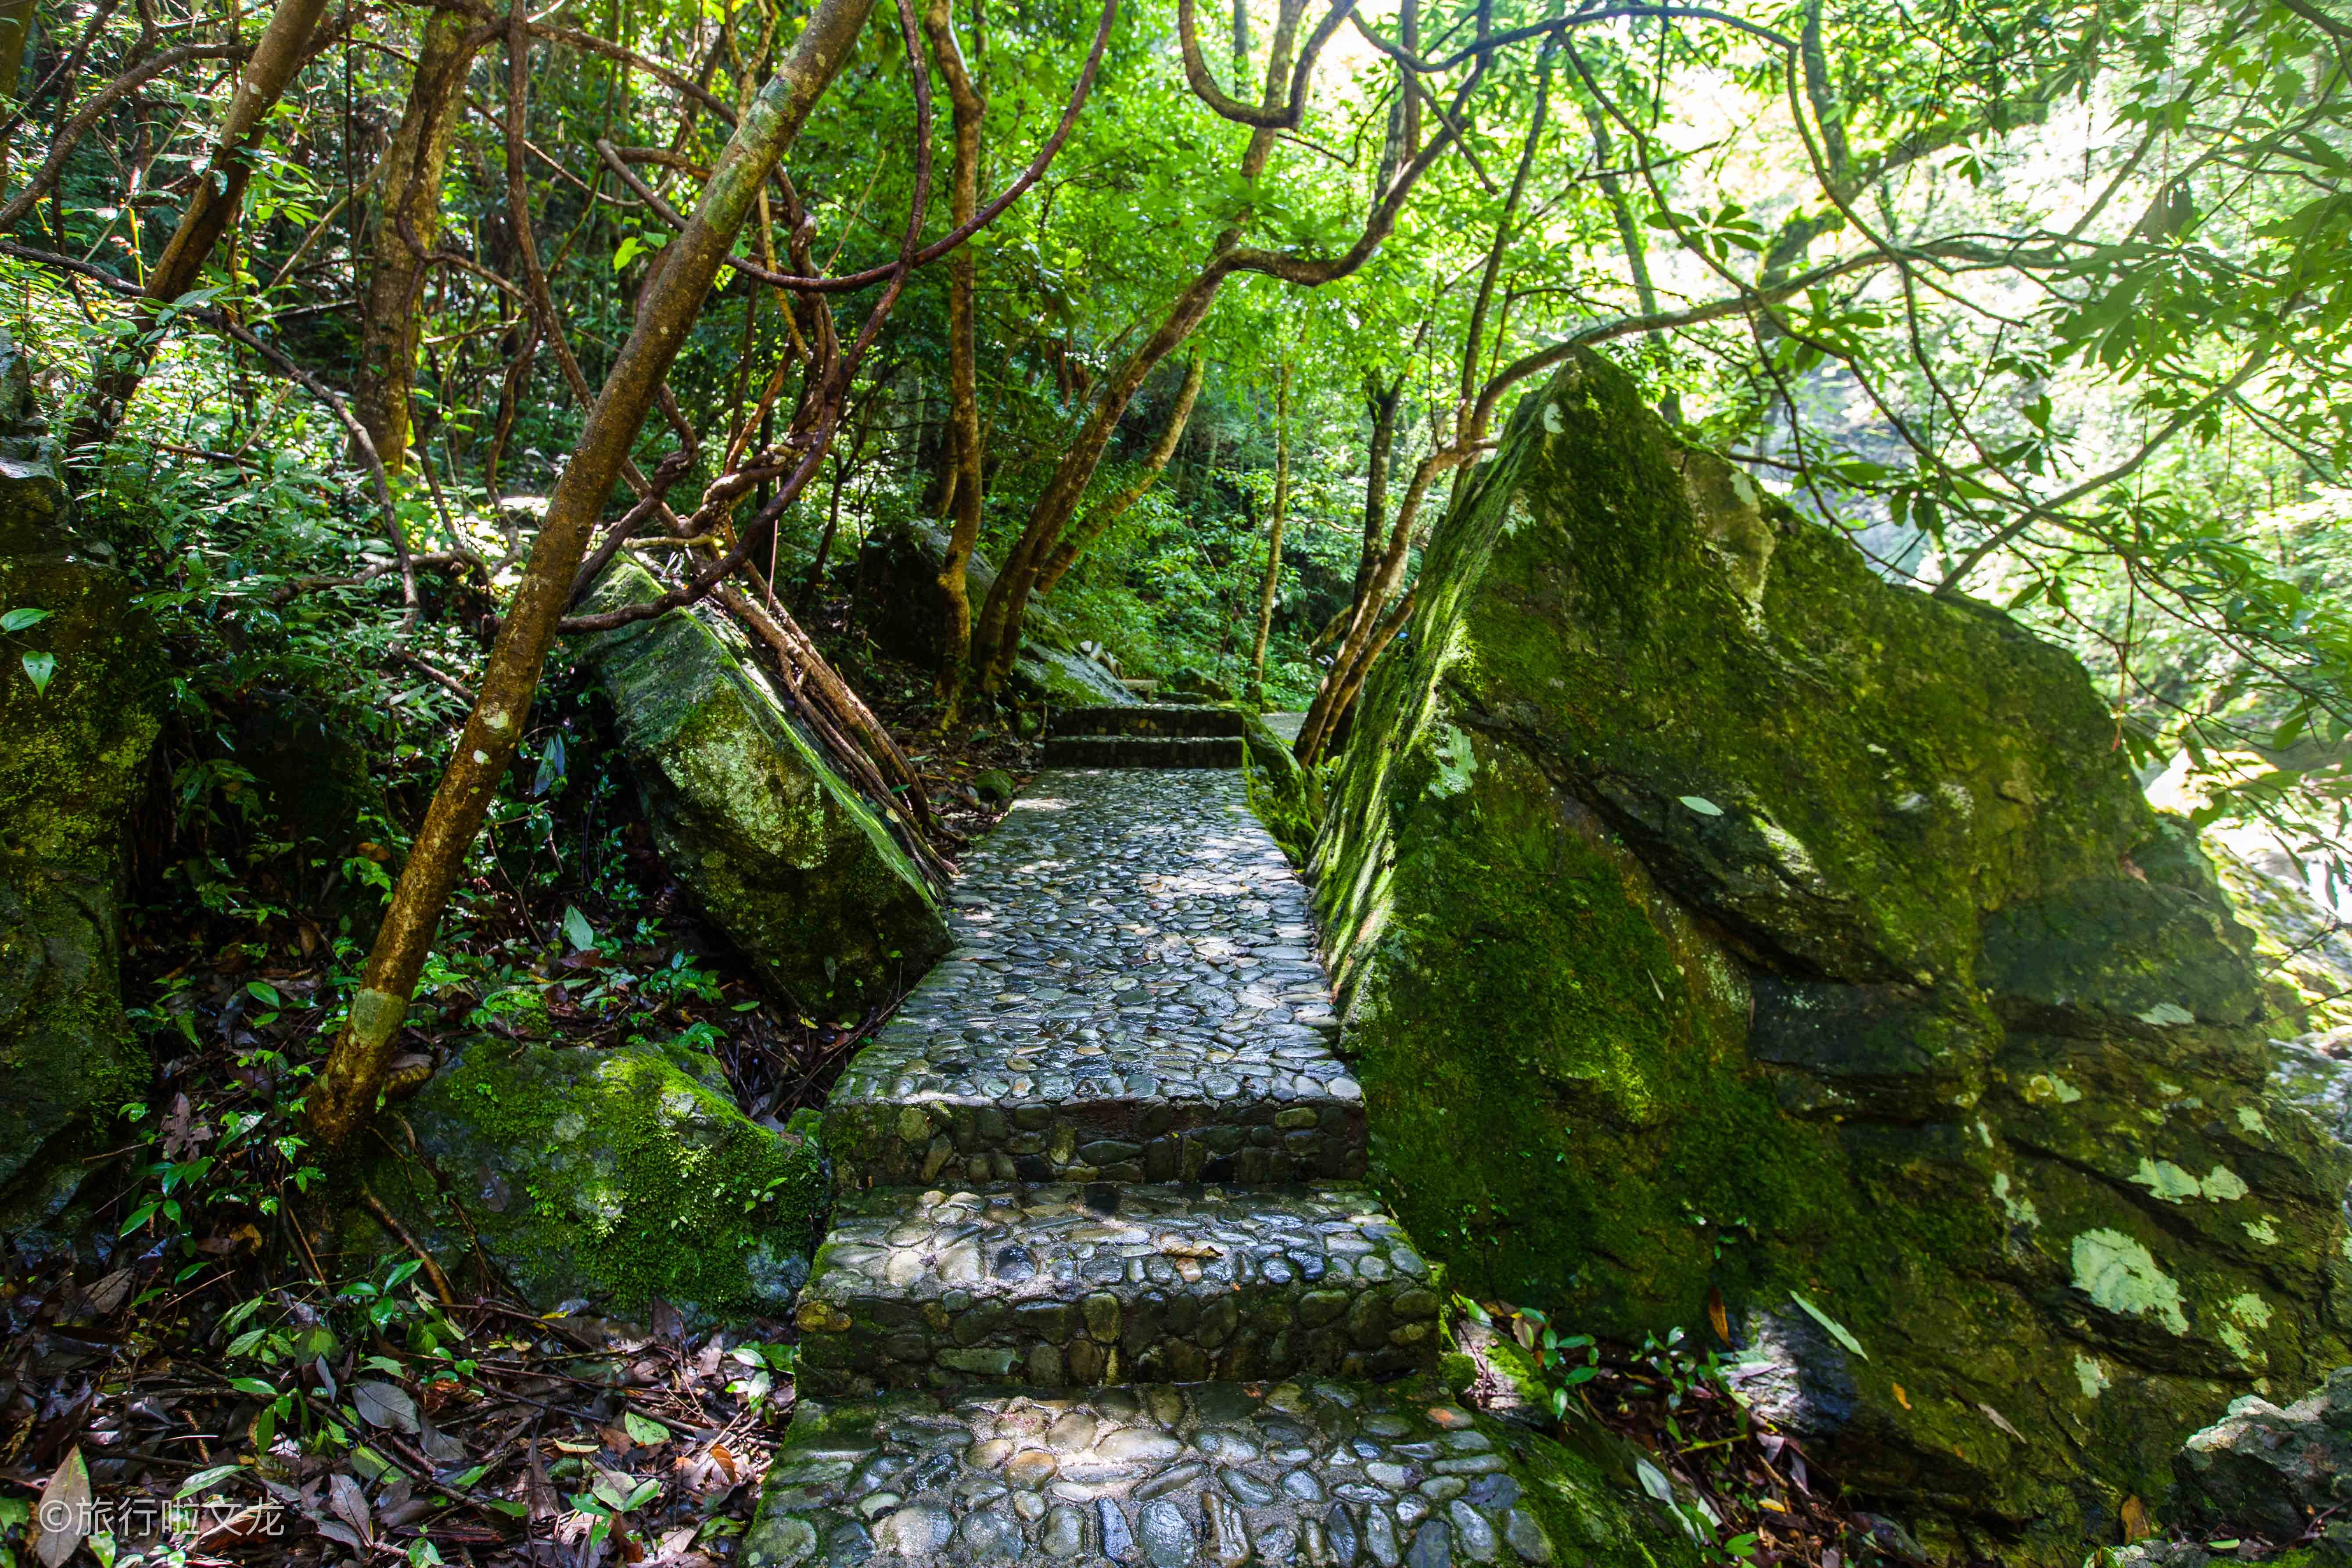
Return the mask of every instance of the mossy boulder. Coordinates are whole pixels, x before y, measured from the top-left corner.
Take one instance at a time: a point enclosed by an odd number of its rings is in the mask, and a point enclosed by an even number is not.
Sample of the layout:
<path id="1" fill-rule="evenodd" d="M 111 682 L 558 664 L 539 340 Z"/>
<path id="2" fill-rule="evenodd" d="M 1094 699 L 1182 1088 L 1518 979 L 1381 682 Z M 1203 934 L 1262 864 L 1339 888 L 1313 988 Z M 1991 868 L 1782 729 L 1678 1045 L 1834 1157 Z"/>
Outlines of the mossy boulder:
<path id="1" fill-rule="evenodd" d="M 708 1053 L 677 1045 L 568 1048 L 483 1037 L 466 1048 L 401 1109 L 428 1163 L 384 1155 L 367 1174 L 372 1189 L 455 1274 L 476 1245 L 532 1304 L 545 1310 L 573 1301 L 640 1321 L 656 1298 L 669 1302 L 696 1325 L 788 1316 L 826 1211 L 827 1190 L 814 1111 L 798 1112 L 782 1132 L 751 1121 L 733 1104 L 721 1067 Z"/>
<path id="2" fill-rule="evenodd" d="M 1134 704 L 1138 700 L 1115 675 L 1084 654 L 1045 644 L 1033 637 L 1024 639 L 1012 672 L 1014 687 L 1031 698 L 1055 707 L 1089 707 Z"/>
<path id="3" fill-rule="evenodd" d="M 677 610 L 583 640 L 580 652 L 600 678 L 616 713 L 619 733 L 663 859 L 712 924 L 730 939 L 770 984 L 805 1009 L 835 1016 L 861 1010 L 903 990 L 950 945 L 944 913 L 932 889 L 874 807 L 843 779 L 785 708 L 732 631 L 691 611 Z M 641 567 L 624 560 L 599 579 L 588 607 L 605 610 L 657 597 L 661 588 Z"/>
<path id="4" fill-rule="evenodd" d="M 1255 708 L 1234 705 L 1243 725 L 1244 784 L 1252 808 L 1289 858 L 1303 868 L 1308 861 L 1324 811 L 1320 777 L 1298 763 L 1289 744 L 1276 735 Z"/>
<path id="5" fill-rule="evenodd" d="M 1718 460 L 1678 448 L 1622 374 L 1586 354 L 1522 405 L 1496 458 L 1475 475 L 1428 547 L 1414 639 L 1377 670 L 1332 791 L 1315 864 L 1349 1054 L 1368 1093 L 1376 1170 L 1397 1213 L 1470 1292 L 1541 1305 L 1580 1328 L 1617 1335 L 1706 1325 L 1718 1292 L 1759 1412 L 1804 1437 L 1845 1482 L 1942 1548 L 2069 1564 L 2116 1535 L 2122 1502 L 2162 1495 L 2175 1446 L 2249 1385 L 2297 1388 L 2344 1357 L 2352 1276 L 2340 1206 L 2348 1166 L 2307 1117 L 2269 1092 L 2262 996 L 2242 931 L 2191 837 L 2151 813 L 2113 745 L 2112 723 L 2078 664 L 1989 608 L 1885 584 L 1836 531 L 1800 519 Z"/>
<path id="6" fill-rule="evenodd" d="M 58 1152 L 144 1091 L 151 1068 L 128 1030 L 121 1004 L 118 886 L 128 814 L 146 783 L 148 758 L 161 726 L 151 700 L 160 671 L 159 650 L 125 581 L 69 531 L 70 507 L 34 418 L 22 361 L 0 341 L 0 614 L 38 612 L 0 637 L 0 1222 L 12 1231 L 49 1222 L 71 1198 L 85 1167 Z"/>

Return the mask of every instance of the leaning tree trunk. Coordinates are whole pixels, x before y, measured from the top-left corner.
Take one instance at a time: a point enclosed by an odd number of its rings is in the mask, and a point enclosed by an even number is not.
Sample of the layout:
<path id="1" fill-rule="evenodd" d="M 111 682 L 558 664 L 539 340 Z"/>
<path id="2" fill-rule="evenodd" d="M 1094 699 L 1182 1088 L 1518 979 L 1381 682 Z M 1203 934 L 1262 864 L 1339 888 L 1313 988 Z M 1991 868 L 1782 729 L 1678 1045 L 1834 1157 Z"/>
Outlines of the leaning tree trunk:
<path id="1" fill-rule="evenodd" d="M 1267 561 L 1260 595 L 1251 659 L 1250 690 L 1254 700 L 1264 706 L 1264 668 L 1278 582 L 1289 489 L 1288 396 L 1290 368 L 1286 363 L 1280 369 L 1277 381 L 1276 481 L 1270 518 Z"/>
<path id="2" fill-rule="evenodd" d="M 950 353 L 950 536 L 938 575 L 945 622 L 935 689 L 942 703 L 939 722 L 943 731 L 957 725 L 966 680 L 971 625 L 966 568 L 976 545 L 982 519 L 984 456 L 977 395 L 974 310 L 976 256 L 971 246 L 956 250 L 948 262 L 948 331 Z M 957 226 L 970 221 L 977 206 L 980 142 L 986 104 L 971 79 L 953 29 L 952 0 L 932 0 L 924 20 L 933 54 L 951 102 L 955 139 L 950 196 L 950 222 Z"/>
<path id="3" fill-rule="evenodd" d="M 1357 571 L 1350 593 L 1350 616 L 1360 613 L 1381 554 L 1387 521 L 1387 497 L 1392 462 L 1397 413 L 1405 385 L 1406 373 L 1400 371 L 1391 384 L 1383 386 L 1375 373 L 1365 375 L 1365 404 L 1372 426 L 1368 448 L 1362 540 Z"/>
<path id="4" fill-rule="evenodd" d="M 1408 563 L 1413 527 L 1424 499 L 1438 475 L 1458 466 L 1465 459 L 1462 448 L 1451 447 L 1429 454 L 1417 468 L 1364 594 L 1358 600 L 1354 616 L 1303 722 L 1294 751 L 1302 764 L 1312 766 L 1324 757 L 1339 721 L 1374 662 L 1402 625 L 1407 599 L 1391 607 L 1389 601 L 1402 582 Z"/>
<path id="5" fill-rule="evenodd" d="M 404 465 L 413 428 L 411 398 L 421 324 L 418 308 L 432 253 L 442 229 L 441 183 L 464 82 L 477 47 L 467 16 L 457 11 L 428 12 L 404 113 L 384 155 L 379 184 L 379 208 L 371 241 L 369 279 L 361 319 L 361 358 L 352 396 L 356 416 L 366 429 L 388 474 L 397 474 Z"/>
<path id="6" fill-rule="evenodd" d="M 36 11 L 35 0 L 5 0 L 0 5 L 0 101 L 12 100 L 16 95 L 23 63 L 28 49 L 30 32 Z"/>
<path id="7" fill-rule="evenodd" d="M 972 637 L 972 663 L 976 682 L 983 692 L 998 691 L 1016 659 L 1027 601 L 1098 467 L 1122 414 L 1150 372 L 1189 338 L 1207 316 L 1223 279 L 1223 271 L 1213 268 L 1195 279 L 1171 307 L 1151 336 L 1099 386 L 1087 422 L 1063 457 L 1033 509 L 1029 522 L 992 586 Z"/>
<path id="8" fill-rule="evenodd" d="M 1204 378 L 1205 358 L 1196 353 L 1190 358 L 1182 384 L 1160 436 L 1146 458 L 1142 470 L 1123 488 L 1095 509 L 1051 554 L 1038 574 L 1034 593 L 1049 595 L 1082 553 L 1147 492 L 1168 465 L 1186 428 Z"/>
<path id="9" fill-rule="evenodd" d="M 1218 235 L 1210 262 L 1172 301 L 1155 331 L 1097 388 L 1087 417 L 1034 506 L 1029 520 L 992 587 L 972 637 L 972 667 L 979 689 L 992 694 L 1000 689 L 1017 656 L 1027 602 L 1080 504 L 1122 415 L 1152 370 L 1190 338 L 1208 314 L 1227 275 L 1225 258 L 1239 245 L 1243 230 L 1239 222 Z M 1281 104 L 1306 0 L 1282 0 L 1265 70 L 1265 101 L 1269 110 Z M 1278 137 L 1274 126 L 1255 127 L 1238 170 L 1244 184 L 1255 181 L 1263 173 Z"/>
<path id="10" fill-rule="evenodd" d="M 344 1146 L 373 1115 L 390 1056 L 444 909 L 500 780 L 515 757 L 543 666 L 596 524 L 629 457 L 630 447 L 759 193 L 853 47 L 874 0 L 820 0 L 788 58 L 740 119 L 683 232 L 666 247 L 658 272 L 641 296 L 634 322 L 562 472 L 482 677 L 479 690 L 387 909 L 357 994 L 310 1099 L 310 1125 L 314 1141 L 330 1152 Z"/>
<path id="11" fill-rule="evenodd" d="M 263 120 L 278 101 L 303 60 L 327 0 L 280 0 L 244 69 L 222 126 L 192 185 L 189 201 L 166 247 L 151 270 L 138 309 L 151 325 L 155 313 L 194 289 L 213 249 L 236 218 L 251 174 L 250 144 Z M 90 396 L 68 439 L 72 447 L 102 446 L 111 438 L 152 359 L 153 349 L 143 331 L 121 359 L 96 374 Z"/>

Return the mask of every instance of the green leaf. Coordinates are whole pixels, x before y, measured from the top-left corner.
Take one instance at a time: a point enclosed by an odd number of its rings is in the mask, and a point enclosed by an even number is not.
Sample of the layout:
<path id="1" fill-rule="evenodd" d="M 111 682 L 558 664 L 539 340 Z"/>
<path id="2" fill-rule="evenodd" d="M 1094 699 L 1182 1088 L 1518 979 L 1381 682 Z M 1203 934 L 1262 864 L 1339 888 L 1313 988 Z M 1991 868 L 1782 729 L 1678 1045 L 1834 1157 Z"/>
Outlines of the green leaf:
<path id="1" fill-rule="evenodd" d="M 1692 811 L 1704 816 L 1717 817 L 1723 816 L 1723 809 L 1708 799 L 1696 795 L 1679 796 L 1681 804 Z"/>
<path id="2" fill-rule="evenodd" d="M 1836 1341 L 1850 1352 L 1865 1361 L 1870 1359 L 1858 1340 L 1845 1328 L 1801 1293 L 1791 1290 L 1791 1300 L 1823 1328 Z"/>
<path id="3" fill-rule="evenodd" d="M 645 1447 L 656 1447 L 669 1440 L 674 1434 L 661 1423 L 631 1410 L 624 1414 L 624 1426 L 629 1436 L 638 1444 Z"/>
<path id="4" fill-rule="evenodd" d="M 188 1478 L 174 1495 L 179 1498 L 184 1498 L 210 1489 L 223 1480 L 241 1473 L 243 1467 L 236 1464 L 227 1464 L 204 1469 Z"/>
<path id="5" fill-rule="evenodd" d="M 278 1391 L 272 1384 L 257 1378 L 243 1377 L 231 1380 L 231 1388 L 255 1398 L 274 1401 L 278 1396 Z"/>
<path id="6" fill-rule="evenodd" d="M 562 919 L 563 930 L 574 951 L 593 951 L 595 941 L 593 928 L 575 906 L 567 905 Z"/>
<path id="7" fill-rule="evenodd" d="M 53 612 L 38 608 L 20 607 L 0 614 L 0 633 L 14 633 L 21 631 L 52 616 Z"/>
<path id="8" fill-rule="evenodd" d="M 284 1005 L 280 994 L 265 982 L 257 980 L 247 984 L 245 989 L 248 995 L 272 1008 L 280 1008 Z"/>
<path id="9" fill-rule="evenodd" d="M 561 733 L 551 736 L 541 752 L 540 764 L 529 794 L 536 797 L 544 797 L 553 786 L 563 778 L 566 771 L 566 749 Z"/>
<path id="10" fill-rule="evenodd" d="M 44 694 L 53 677 L 57 661 L 55 654 L 44 652 L 26 652 L 21 657 L 21 663 L 37 695 Z"/>

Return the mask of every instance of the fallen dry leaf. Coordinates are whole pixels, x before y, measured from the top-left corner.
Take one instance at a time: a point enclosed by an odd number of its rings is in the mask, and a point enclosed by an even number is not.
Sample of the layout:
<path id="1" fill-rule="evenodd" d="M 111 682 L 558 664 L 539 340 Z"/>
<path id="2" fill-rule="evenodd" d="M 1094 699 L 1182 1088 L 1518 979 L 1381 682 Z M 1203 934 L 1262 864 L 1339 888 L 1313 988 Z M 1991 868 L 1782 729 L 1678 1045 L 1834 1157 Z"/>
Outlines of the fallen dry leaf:
<path id="1" fill-rule="evenodd" d="M 36 1516 L 40 1531 L 36 1554 L 45 1568 L 61 1568 L 89 1532 L 91 1492 L 89 1472 L 77 1445 L 52 1474 L 38 1500 Z"/>

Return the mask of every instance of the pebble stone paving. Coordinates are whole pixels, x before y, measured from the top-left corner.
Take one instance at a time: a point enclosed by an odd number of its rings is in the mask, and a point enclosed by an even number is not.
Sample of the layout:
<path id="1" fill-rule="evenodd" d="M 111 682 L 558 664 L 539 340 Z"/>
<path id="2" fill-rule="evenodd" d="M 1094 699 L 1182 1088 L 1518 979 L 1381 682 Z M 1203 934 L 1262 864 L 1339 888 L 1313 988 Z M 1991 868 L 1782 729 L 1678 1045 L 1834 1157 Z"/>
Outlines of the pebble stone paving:
<path id="1" fill-rule="evenodd" d="M 800 1399 L 736 1561 L 749 1568 L 857 1563 L 1179 1568 L 1437 1568 L 1555 1561 L 1494 1422 L 1454 1405 L 1435 1385 L 1439 1300 L 1423 1260 L 1365 1185 L 1362 1093 L 1333 1050 L 1335 1027 L 1303 886 L 1248 809 L 1239 775 L 1218 769 L 1049 770 L 969 860 L 955 896 L 958 947 L 837 1084 L 825 1123 L 838 1193 L 835 1225 L 802 1300 Z"/>
<path id="2" fill-rule="evenodd" d="M 958 949 L 918 985 L 880 1037 L 852 1061 L 826 1108 L 826 1136 L 842 1185 L 1030 1181 L 1268 1183 L 1361 1176 L 1366 1142 L 1360 1089 L 1332 1049 L 1337 1027 L 1315 943 L 1306 889 L 1248 809 L 1239 773 L 1204 770 L 1049 771 L 971 856 L 954 899 Z"/>
<path id="3" fill-rule="evenodd" d="M 1047 1185 L 951 1194 L 885 1188 L 843 1201 L 801 1310 L 803 1387 L 837 1395 L 896 1387 L 994 1382 L 1090 1385 L 1134 1377 L 1178 1382 L 1277 1377 L 1305 1372 L 1373 1377 L 1412 1371 L 1428 1362 L 1440 1305 L 1425 1266 L 1367 1187 L 1332 1183 L 1302 1189 L 1180 1186 Z"/>
<path id="4" fill-rule="evenodd" d="M 1444 1568 L 1452 1563 L 1551 1563 L 1555 1552 L 1494 1438 L 1457 1405 L 1411 1398 L 1403 1388 L 1312 1380 L 1271 1387 L 1227 1383 L 1113 1388 L 1088 1394 L 895 1394 L 846 1406 L 801 1406 L 793 1443 L 772 1467 L 745 1551 L 765 1563 L 1115 1563 L 1166 1568 L 1247 1563 Z"/>

